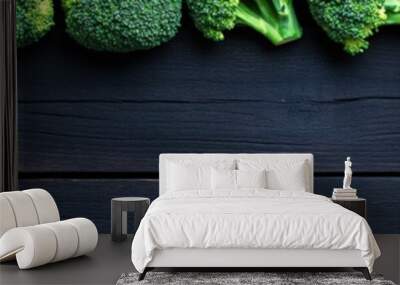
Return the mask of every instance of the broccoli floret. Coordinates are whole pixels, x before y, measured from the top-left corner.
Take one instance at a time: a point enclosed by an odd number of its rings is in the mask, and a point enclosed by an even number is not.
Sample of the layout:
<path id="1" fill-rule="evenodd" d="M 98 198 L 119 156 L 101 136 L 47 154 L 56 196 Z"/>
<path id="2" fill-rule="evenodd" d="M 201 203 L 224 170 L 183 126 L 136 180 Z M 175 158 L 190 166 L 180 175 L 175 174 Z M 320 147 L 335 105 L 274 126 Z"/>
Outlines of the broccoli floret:
<path id="1" fill-rule="evenodd" d="M 66 25 L 68 34 L 80 44 L 90 49 L 99 51 L 120 52 L 127 52 L 148 49 L 158 46 L 174 37 L 177 32 L 180 25 L 181 17 L 181 0 L 73 0 L 63 0 L 63 5 L 66 17 Z"/>
<path id="2" fill-rule="evenodd" d="M 302 38 L 302 29 L 298 22 L 293 5 L 293 0 L 250 0 L 246 1 L 242 0 L 187 0 L 190 15 L 194 21 L 196 27 L 202 32 L 205 37 L 215 41 L 219 41 L 224 39 L 224 31 L 231 30 L 237 25 L 243 25 L 251 28 L 262 34 L 275 45 L 279 45 Z"/>
<path id="3" fill-rule="evenodd" d="M 16 5 L 16 38 L 18 47 L 23 47 L 31 44 L 37 41 L 45 35 L 51 28 L 55 24 L 53 19 L 54 13 L 53 4 L 52 0 L 17 0 Z"/>
<path id="4" fill-rule="evenodd" d="M 311 13 L 316 21 L 325 31 L 332 40 L 343 45 L 346 52 L 352 55 L 364 52 L 369 46 L 368 38 L 375 33 L 379 26 L 393 24 L 400 24 L 400 0 L 338 0 L 334 1 L 330 0 L 308 0 Z"/>

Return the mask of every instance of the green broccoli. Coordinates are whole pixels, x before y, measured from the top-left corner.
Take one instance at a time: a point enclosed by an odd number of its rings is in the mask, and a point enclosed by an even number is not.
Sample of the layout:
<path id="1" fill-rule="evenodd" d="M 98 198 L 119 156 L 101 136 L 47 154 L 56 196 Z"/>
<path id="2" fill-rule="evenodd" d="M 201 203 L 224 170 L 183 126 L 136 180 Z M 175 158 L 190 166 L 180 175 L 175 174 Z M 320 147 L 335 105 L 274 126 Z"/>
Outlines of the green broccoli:
<path id="1" fill-rule="evenodd" d="M 99 51 L 120 52 L 127 52 L 148 49 L 158 46 L 174 37 L 177 32 L 180 25 L 181 17 L 181 0 L 69 0 L 63 0 L 63 6 L 66 17 L 66 27 L 68 34 L 80 44 L 90 49 Z"/>
<path id="2" fill-rule="evenodd" d="M 205 37 L 215 41 L 219 41 L 224 39 L 224 31 L 231 30 L 237 25 L 241 25 L 249 27 L 262 34 L 275 45 L 279 45 L 302 38 L 302 29 L 298 22 L 293 5 L 293 0 L 251 0 L 247 1 L 241 0 L 187 0 L 189 12 L 194 21 L 196 27 L 202 32 Z"/>
<path id="3" fill-rule="evenodd" d="M 51 28 L 55 24 L 53 19 L 54 13 L 53 4 L 52 0 L 17 0 L 16 5 L 16 38 L 18 47 L 23 47 L 31 44 L 37 41 L 45 35 Z"/>
<path id="4" fill-rule="evenodd" d="M 378 27 L 385 25 L 400 24 L 400 0 L 308 0 L 311 13 L 316 21 L 326 32 L 331 39 L 336 42 L 344 45 L 344 50 L 352 55 L 364 52 L 369 47 L 369 43 L 367 39 L 377 31 Z"/>

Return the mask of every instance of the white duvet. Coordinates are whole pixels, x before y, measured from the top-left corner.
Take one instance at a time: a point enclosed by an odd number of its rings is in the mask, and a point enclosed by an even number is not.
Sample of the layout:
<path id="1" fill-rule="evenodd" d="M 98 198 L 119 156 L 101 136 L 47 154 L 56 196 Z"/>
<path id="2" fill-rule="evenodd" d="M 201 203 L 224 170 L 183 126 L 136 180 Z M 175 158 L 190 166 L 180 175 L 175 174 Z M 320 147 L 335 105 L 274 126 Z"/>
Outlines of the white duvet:
<path id="1" fill-rule="evenodd" d="M 218 197 L 204 193 L 200 195 L 195 191 L 187 191 L 167 193 L 156 199 L 151 205 L 141 222 L 132 244 L 132 261 L 136 269 L 141 273 L 152 258 L 155 249 L 176 248 L 259 248 L 322 249 L 359 249 L 367 266 L 371 272 L 374 261 L 380 255 L 380 251 L 372 234 L 370 227 L 362 217 L 332 202 L 327 198 L 322 196 L 304 192 L 258 190 L 254 190 L 220 193 Z"/>

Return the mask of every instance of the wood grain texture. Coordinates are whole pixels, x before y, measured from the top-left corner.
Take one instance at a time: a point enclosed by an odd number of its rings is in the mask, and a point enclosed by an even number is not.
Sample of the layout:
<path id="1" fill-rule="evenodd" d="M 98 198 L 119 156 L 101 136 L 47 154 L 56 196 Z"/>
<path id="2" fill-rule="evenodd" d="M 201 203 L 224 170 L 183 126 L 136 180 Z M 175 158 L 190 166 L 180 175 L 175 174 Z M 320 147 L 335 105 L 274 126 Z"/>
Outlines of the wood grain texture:
<path id="1" fill-rule="evenodd" d="M 304 27 L 304 39 L 275 49 L 256 33 L 245 29 L 239 29 L 227 34 L 226 42 L 214 43 L 203 39 L 186 16 L 181 31 L 171 42 L 152 50 L 121 55 L 112 55 L 87 51 L 74 43 L 64 32 L 62 14 L 57 6 L 57 26 L 45 39 L 33 46 L 19 51 L 19 85 L 20 169 L 24 172 L 126 172 L 157 171 L 157 157 L 160 152 L 311 152 L 315 154 L 317 172 L 342 172 L 344 158 L 348 155 L 353 157 L 355 171 L 370 172 L 400 172 L 400 38 L 397 30 L 392 27 L 385 28 L 371 40 L 371 49 L 366 53 L 356 57 L 347 56 L 314 24 L 303 3 L 297 3 L 300 21 Z"/>
<path id="2" fill-rule="evenodd" d="M 112 197 L 127 196 L 139 196 L 148 197 L 153 201 L 158 195 L 158 180 L 130 179 L 23 179 L 20 184 L 22 189 L 34 187 L 42 187 L 49 190 L 54 197 L 59 207 L 60 212 L 63 219 L 76 217 L 79 216 L 86 217 L 94 221 L 100 232 L 109 233 L 110 229 L 110 201 Z M 400 234 L 400 208 L 398 202 L 400 199 L 400 193 L 398 185 L 400 185 L 400 177 L 383 178 L 379 177 L 354 177 L 354 187 L 359 188 L 359 196 L 367 199 L 368 221 L 374 233 L 396 234 Z M 317 177 L 315 181 L 315 193 L 331 197 L 333 187 L 340 185 L 342 177 Z"/>
<path id="3" fill-rule="evenodd" d="M 372 102 L 353 102 L 346 104 L 297 104 L 288 104 L 257 102 L 217 102 L 204 104 L 160 103 L 143 104 L 139 103 L 126 103 L 121 104 L 105 103 L 81 103 L 77 104 L 61 103 L 20 104 L 21 155 L 22 171 L 107 171 L 111 172 L 128 171 L 158 171 L 158 154 L 165 152 L 311 152 L 315 154 L 316 171 L 342 171 L 344 158 L 348 155 L 353 157 L 355 171 L 400 171 L 400 150 L 400 99 L 396 102 L 381 100 L 379 105 L 385 110 L 383 114 L 376 112 L 376 104 Z M 352 112 L 358 108 L 364 112 Z"/>

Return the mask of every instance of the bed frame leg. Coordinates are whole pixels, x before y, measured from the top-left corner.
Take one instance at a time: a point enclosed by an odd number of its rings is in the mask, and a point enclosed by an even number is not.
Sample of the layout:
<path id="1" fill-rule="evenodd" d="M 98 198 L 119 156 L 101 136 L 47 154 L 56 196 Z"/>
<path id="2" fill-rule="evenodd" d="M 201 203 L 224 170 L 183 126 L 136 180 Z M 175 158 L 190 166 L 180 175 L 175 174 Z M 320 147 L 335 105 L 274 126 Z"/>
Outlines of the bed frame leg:
<path id="1" fill-rule="evenodd" d="M 139 274 L 138 281 L 142 281 L 145 277 L 146 274 L 148 270 L 146 267 L 143 272 Z"/>
<path id="2" fill-rule="evenodd" d="M 353 269 L 356 269 L 354 270 L 360 271 L 362 272 L 366 280 L 372 280 L 371 276 L 367 267 L 358 267 Z"/>

